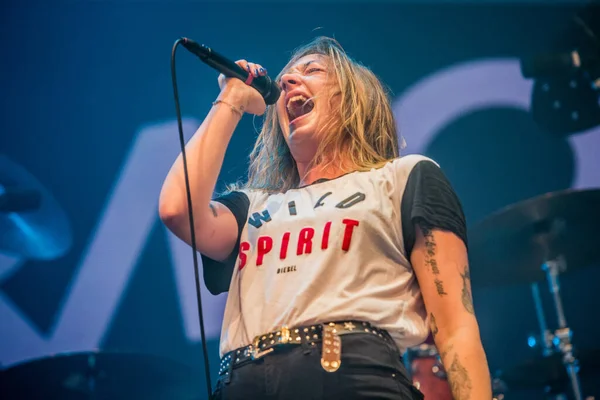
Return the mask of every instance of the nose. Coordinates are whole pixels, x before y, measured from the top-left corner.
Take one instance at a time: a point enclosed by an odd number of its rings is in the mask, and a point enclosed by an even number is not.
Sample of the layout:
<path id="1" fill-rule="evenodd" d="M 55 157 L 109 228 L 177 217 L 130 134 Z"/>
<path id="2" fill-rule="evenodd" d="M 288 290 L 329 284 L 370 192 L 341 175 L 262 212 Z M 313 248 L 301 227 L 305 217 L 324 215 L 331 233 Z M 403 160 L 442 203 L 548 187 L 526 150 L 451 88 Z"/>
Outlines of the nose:
<path id="1" fill-rule="evenodd" d="M 284 91 L 288 91 L 295 87 L 299 85 L 300 81 L 299 77 L 295 74 L 291 73 L 285 73 L 281 78 L 281 86 Z"/>

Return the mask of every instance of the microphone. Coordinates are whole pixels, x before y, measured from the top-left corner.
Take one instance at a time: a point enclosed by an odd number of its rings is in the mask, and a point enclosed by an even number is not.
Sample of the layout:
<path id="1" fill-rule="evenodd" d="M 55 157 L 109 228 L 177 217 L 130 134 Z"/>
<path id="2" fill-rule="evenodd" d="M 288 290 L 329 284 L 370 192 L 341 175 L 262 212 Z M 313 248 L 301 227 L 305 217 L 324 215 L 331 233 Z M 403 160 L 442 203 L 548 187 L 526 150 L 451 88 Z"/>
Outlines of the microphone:
<path id="1" fill-rule="evenodd" d="M 232 61 L 214 51 L 210 48 L 187 38 L 182 38 L 182 44 L 186 49 L 200 58 L 200 60 L 218 71 L 228 77 L 239 79 L 246 82 L 250 73 Z M 250 86 L 257 90 L 263 97 L 267 105 L 272 105 L 279 99 L 281 91 L 280 87 L 268 76 L 259 76 L 252 79 Z"/>

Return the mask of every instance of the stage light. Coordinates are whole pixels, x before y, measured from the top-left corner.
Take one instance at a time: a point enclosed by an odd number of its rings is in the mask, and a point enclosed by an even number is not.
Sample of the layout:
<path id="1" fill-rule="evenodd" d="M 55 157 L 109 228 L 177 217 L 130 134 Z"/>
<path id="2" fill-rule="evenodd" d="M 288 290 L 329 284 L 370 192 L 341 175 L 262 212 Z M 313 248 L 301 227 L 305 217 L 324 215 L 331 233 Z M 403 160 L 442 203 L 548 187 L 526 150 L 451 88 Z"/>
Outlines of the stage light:
<path id="1" fill-rule="evenodd" d="M 566 30 L 553 44 L 554 52 L 537 55 L 521 59 L 521 72 L 524 77 L 534 79 L 531 106 L 531 113 L 537 124 L 550 133 L 565 136 L 578 133 L 600 125 L 600 3 L 595 1 L 582 8 L 568 22 Z"/>

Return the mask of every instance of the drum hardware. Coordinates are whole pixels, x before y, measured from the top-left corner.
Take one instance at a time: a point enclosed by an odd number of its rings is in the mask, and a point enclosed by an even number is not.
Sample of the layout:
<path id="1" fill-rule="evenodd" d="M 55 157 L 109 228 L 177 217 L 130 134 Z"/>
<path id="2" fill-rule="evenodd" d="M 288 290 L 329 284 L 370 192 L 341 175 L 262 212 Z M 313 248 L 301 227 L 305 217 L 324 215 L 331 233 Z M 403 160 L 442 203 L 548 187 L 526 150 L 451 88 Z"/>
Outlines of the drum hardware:
<path id="1" fill-rule="evenodd" d="M 469 259 L 472 266 L 471 271 L 472 284 L 478 288 L 495 287 L 519 284 L 528 284 L 547 281 L 548 277 L 543 265 L 547 262 L 563 259 L 561 268 L 569 266 L 566 273 L 591 266 L 600 261 L 600 232 L 596 229 L 600 224 L 600 189 L 580 190 L 568 190 L 544 194 L 506 207 L 494 213 L 469 229 Z"/>
<path id="2" fill-rule="evenodd" d="M 504 381 L 499 378 L 492 378 L 492 392 L 493 396 L 492 400 L 504 400 L 505 398 L 505 394 L 508 390 L 506 385 Z"/>
<path id="3" fill-rule="evenodd" d="M 575 400 L 582 400 L 581 386 L 578 375 L 578 369 L 579 363 L 573 352 L 574 350 L 571 340 L 572 336 L 572 332 L 567 324 L 562 303 L 558 278 L 559 273 L 566 270 L 566 265 L 563 258 L 560 257 L 555 260 L 544 262 L 542 269 L 547 273 L 549 287 L 552 294 L 553 302 L 558 322 L 559 328 L 554 331 L 554 336 L 551 342 L 556 343 L 557 350 L 562 356 L 562 361 L 566 368 Z"/>
<path id="4" fill-rule="evenodd" d="M 564 365 L 566 369 L 575 400 L 582 400 L 581 387 L 578 376 L 579 363 L 574 354 L 574 349 L 571 341 L 572 335 L 572 331 L 567 325 L 561 298 L 560 293 L 560 287 L 558 279 L 559 274 L 566 271 L 566 264 L 563 257 L 558 257 L 556 260 L 548 261 L 542 265 L 542 270 L 546 272 L 548 280 L 549 289 L 552 296 L 553 303 L 556 314 L 559 327 L 554 332 L 550 332 L 547 328 L 537 285 L 532 284 L 532 292 L 536 309 L 536 313 L 541 333 L 542 354 L 545 358 L 554 353 L 560 354 Z"/>
<path id="5" fill-rule="evenodd" d="M 533 119 L 544 131 L 564 137 L 582 132 L 600 125 L 600 113 L 598 113 L 598 103 L 600 99 L 600 31 L 600 4 L 596 1 L 587 1 L 588 4 L 569 17 L 559 35 L 553 38 L 548 53 L 521 58 L 520 62 L 522 77 L 534 79 L 530 110 Z"/>
<path id="6" fill-rule="evenodd" d="M 441 357 L 437 355 L 436 360 L 436 361 L 432 367 L 432 373 L 437 377 L 441 379 L 447 379 L 447 375 L 441 361 Z"/>
<path id="7" fill-rule="evenodd" d="M 567 323 L 560 292 L 559 275 L 574 269 L 586 267 L 600 261 L 600 240 L 597 228 L 600 223 L 600 190 L 568 190 L 542 195 L 507 207 L 491 215 L 472 229 L 469 240 L 471 244 L 470 260 L 473 285 L 483 287 L 526 282 L 530 284 L 540 333 L 539 337 L 529 336 L 529 345 L 539 345 L 544 356 L 536 366 L 545 371 L 539 374 L 542 381 L 537 383 L 550 386 L 565 377 L 555 369 L 547 367 L 553 362 L 559 361 L 575 400 L 583 400 L 579 378 L 580 361 L 577 357 L 572 341 L 573 332 Z M 542 306 L 538 283 L 546 280 L 559 326 L 553 331 L 548 329 Z M 522 381 L 524 376 L 530 376 L 537 371 L 531 368 L 521 369 L 521 378 L 511 373 L 503 376 L 510 388 L 511 383 Z M 504 274 L 496 274 L 497 270 L 504 270 Z M 478 265 L 487 267 L 482 270 Z"/>
<path id="8" fill-rule="evenodd" d="M 556 351 L 549 356 L 538 355 L 515 366 L 499 372 L 495 375 L 502 379 L 510 390 L 518 390 L 545 389 L 547 395 L 552 395 L 556 396 L 564 392 L 565 385 L 568 385 L 569 379 L 563 360 L 562 354 Z M 576 351 L 581 376 L 589 377 L 597 376 L 600 370 L 600 349 L 582 349 Z"/>
<path id="9" fill-rule="evenodd" d="M 554 336 L 547 327 L 545 316 L 543 311 L 541 299 L 539 291 L 538 283 L 535 282 L 531 284 L 532 295 L 534 302 L 537 318 L 540 330 L 540 334 L 539 338 L 531 334 L 528 339 L 528 344 L 532 347 L 536 347 L 536 345 L 541 344 L 542 354 L 547 357 L 553 353 L 553 346 Z"/>
<path id="10" fill-rule="evenodd" d="M 423 393 L 426 399 L 447 400 L 452 400 L 452 393 L 447 378 L 445 370 L 441 362 L 441 358 L 435 345 L 430 343 L 423 343 L 421 345 L 407 349 L 404 358 L 406 368 L 413 385 Z"/>
<path id="11" fill-rule="evenodd" d="M 546 323 L 537 286 L 532 286 L 532 292 L 536 309 L 536 313 L 540 330 L 542 334 L 543 355 L 548 356 L 554 351 L 561 354 L 563 363 L 566 369 L 575 400 L 582 400 L 581 386 L 578 375 L 579 363 L 574 354 L 573 345 L 571 341 L 572 335 L 572 330 L 568 327 L 560 294 L 559 275 L 567 271 L 567 265 L 563 255 L 559 255 L 554 260 L 548 260 L 542 264 L 541 268 L 546 275 L 549 291 L 552 295 L 552 300 L 558 323 L 558 328 L 552 334 L 548 331 Z M 550 241 L 559 237 L 563 228 L 564 230 L 566 223 L 561 219 L 552 219 L 549 232 L 543 232 L 551 237 L 549 241 L 545 237 L 544 244 L 552 243 Z"/>
<path id="12" fill-rule="evenodd" d="M 436 377 L 442 380 L 446 380 L 447 379 L 447 375 L 443 366 L 443 365 L 440 360 L 440 357 L 438 356 L 435 362 L 431 367 L 431 373 Z M 418 380 L 414 382 L 414 386 L 418 389 L 420 389 L 421 385 L 420 380 L 419 382 Z"/>

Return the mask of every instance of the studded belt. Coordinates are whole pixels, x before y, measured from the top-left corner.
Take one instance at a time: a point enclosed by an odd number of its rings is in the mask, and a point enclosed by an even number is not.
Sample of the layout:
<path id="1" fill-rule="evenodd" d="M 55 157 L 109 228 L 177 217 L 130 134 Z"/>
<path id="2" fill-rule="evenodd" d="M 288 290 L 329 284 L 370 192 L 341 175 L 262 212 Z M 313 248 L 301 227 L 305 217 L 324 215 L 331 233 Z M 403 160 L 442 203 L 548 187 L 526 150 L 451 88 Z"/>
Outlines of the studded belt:
<path id="1" fill-rule="evenodd" d="M 230 375 L 232 370 L 237 367 L 259 359 L 277 349 L 285 346 L 307 344 L 314 347 L 318 341 L 322 341 L 321 365 L 328 372 L 335 372 L 341 366 L 341 341 L 339 336 L 347 334 L 360 333 L 369 333 L 380 337 L 393 343 L 392 339 L 387 331 L 375 327 L 368 322 L 358 321 L 338 321 L 319 324 L 289 328 L 285 326 L 278 330 L 255 337 L 252 344 L 229 352 L 222 357 L 220 364 L 219 375 Z"/>

